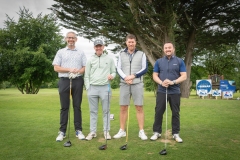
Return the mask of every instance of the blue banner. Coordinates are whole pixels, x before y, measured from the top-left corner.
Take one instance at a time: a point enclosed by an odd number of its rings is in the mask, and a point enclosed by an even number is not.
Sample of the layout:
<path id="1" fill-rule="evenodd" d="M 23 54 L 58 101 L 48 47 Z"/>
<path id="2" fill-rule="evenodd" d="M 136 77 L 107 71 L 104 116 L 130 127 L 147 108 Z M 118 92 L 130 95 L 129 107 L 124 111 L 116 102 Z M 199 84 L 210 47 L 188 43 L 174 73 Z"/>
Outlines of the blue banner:
<path id="1" fill-rule="evenodd" d="M 236 90 L 235 81 L 225 80 L 220 80 L 220 88 L 219 89 L 223 91 L 232 91 L 234 93 Z"/>

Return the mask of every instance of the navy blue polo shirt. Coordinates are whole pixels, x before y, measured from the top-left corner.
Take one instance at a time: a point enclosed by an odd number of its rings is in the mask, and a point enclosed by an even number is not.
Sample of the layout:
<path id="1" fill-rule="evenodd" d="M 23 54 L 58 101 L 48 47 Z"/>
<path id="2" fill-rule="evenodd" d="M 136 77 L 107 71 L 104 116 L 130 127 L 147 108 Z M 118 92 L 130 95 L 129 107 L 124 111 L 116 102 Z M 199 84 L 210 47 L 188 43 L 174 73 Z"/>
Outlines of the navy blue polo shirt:
<path id="1" fill-rule="evenodd" d="M 165 56 L 156 60 L 153 71 L 160 74 L 158 75 L 161 81 L 164 81 L 165 79 L 174 80 L 178 79 L 180 76 L 180 72 L 186 72 L 186 69 L 184 61 L 182 59 L 175 56 L 173 56 L 169 59 Z M 168 94 L 179 94 L 180 92 L 180 84 L 169 85 L 167 92 L 168 90 Z M 166 88 L 160 85 L 158 85 L 158 92 L 162 93 L 166 93 Z"/>

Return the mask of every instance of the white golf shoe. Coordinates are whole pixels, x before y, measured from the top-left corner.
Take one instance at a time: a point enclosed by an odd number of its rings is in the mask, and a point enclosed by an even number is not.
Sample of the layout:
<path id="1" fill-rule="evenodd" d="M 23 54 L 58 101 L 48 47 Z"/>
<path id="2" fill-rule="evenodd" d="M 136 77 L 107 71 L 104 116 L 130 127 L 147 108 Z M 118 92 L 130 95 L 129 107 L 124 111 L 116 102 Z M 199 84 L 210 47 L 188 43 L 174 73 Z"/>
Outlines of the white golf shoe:
<path id="1" fill-rule="evenodd" d="M 104 135 L 105 139 L 110 140 L 111 140 L 111 136 L 110 135 L 108 131 L 106 135 L 106 132 L 104 132 Z"/>
<path id="2" fill-rule="evenodd" d="M 66 137 L 65 133 L 60 131 L 59 130 L 58 135 L 56 139 L 56 141 L 60 142 L 61 141 Z"/>
<path id="3" fill-rule="evenodd" d="M 85 138 L 85 137 L 82 132 L 83 131 L 77 130 L 76 133 L 76 137 L 81 140 L 84 140 Z"/>
<path id="4" fill-rule="evenodd" d="M 161 137 L 161 134 L 157 133 L 159 132 L 154 132 L 152 138 L 151 136 L 150 140 L 154 141 Z"/>
<path id="5" fill-rule="evenodd" d="M 97 134 L 94 132 L 90 132 L 86 138 L 87 141 L 88 139 L 88 141 L 93 139 L 93 138 L 97 137 Z"/>
<path id="6" fill-rule="evenodd" d="M 144 130 L 140 130 L 139 133 L 139 137 L 143 140 L 147 140 L 149 138 L 145 135 Z"/>
<path id="7" fill-rule="evenodd" d="M 173 139 L 175 139 L 175 141 L 179 142 L 177 143 L 182 143 L 184 141 L 180 138 L 179 134 L 175 134 L 173 135 Z"/>
<path id="8" fill-rule="evenodd" d="M 119 138 L 126 137 L 126 132 L 123 130 L 121 128 L 117 134 L 113 136 L 113 138 L 118 139 Z"/>

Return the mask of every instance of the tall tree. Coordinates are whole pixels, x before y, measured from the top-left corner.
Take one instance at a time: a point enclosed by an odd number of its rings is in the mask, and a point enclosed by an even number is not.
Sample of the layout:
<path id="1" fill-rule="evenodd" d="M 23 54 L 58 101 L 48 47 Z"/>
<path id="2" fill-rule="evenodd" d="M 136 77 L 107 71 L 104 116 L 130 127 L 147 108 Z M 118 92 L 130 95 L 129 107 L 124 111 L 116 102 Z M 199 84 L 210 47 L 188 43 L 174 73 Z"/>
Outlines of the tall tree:
<path id="1" fill-rule="evenodd" d="M 27 8 L 20 9 L 19 13 L 19 20 L 16 22 L 8 16 L 5 22 L 5 28 L 0 29 L 0 74 L 1 80 L 9 81 L 17 87 L 21 93 L 33 94 L 37 94 L 42 83 L 51 81 L 56 79 L 56 74 L 53 70 L 51 63 L 58 49 L 64 45 L 63 39 L 60 34 L 60 30 L 59 26 L 56 21 L 56 18 L 53 14 L 47 15 L 38 14 L 35 19 L 32 14 Z"/>
<path id="2" fill-rule="evenodd" d="M 162 56 L 162 47 L 165 42 L 170 40 L 176 43 L 177 51 L 177 56 L 183 58 L 186 64 L 188 80 L 181 84 L 182 97 L 188 97 L 190 90 L 190 77 L 192 62 L 195 56 L 195 51 L 210 47 L 215 48 L 220 44 L 238 43 L 239 37 L 239 14 L 237 14 L 239 10 L 239 0 L 213 0 L 209 1 L 197 0 L 174 0 L 170 1 L 166 0 L 150 0 L 146 1 L 136 0 L 118 0 L 114 1 L 106 0 L 53 0 L 57 2 L 51 8 L 61 21 L 63 26 L 69 28 L 76 30 L 82 36 L 89 39 L 93 39 L 100 35 L 106 38 L 106 43 L 115 43 L 122 47 L 124 46 L 124 39 L 127 33 L 132 33 L 136 35 L 138 40 L 138 45 L 146 54 L 150 63 L 153 65 L 157 59 Z"/>
<path id="3" fill-rule="evenodd" d="M 136 35 L 138 40 L 138 45 L 147 55 L 150 63 L 153 65 L 157 58 L 161 57 L 162 44 L 166 41 L 173 39 L 172 27 L 173 27 L 175 19 L 172 5 L 163 0 L 159 1 L 145 1 L 131 0 L 127 1 L 123 0 L 114 1 L 106 0 L 97 0 L 93 1 L 85 0 L 54 0 L 58 3 L 51 8 L 62 21 L 62 26 L 76 30 L 80 36 L 82 36 L 88 39 L 93 39 L 99 36 L 105 36 L 105 43 L 115 43 L 120 45 L 120 47 L 125 47 L 125 38 L 127 33 L 132 33 Z"/>
<path id="4" fill-rule="evenodd" d="M 223 75 L 225 80 L 226 79 L 231 80 L 235 80 L 238 88 L 240 87 L 240 78 L 239 80 L 240 74 L 239 75 L 240 69 L 240 62 L 239 45 L 235 46 L 228 46 L 222 45 L 215 51 L 205 51 L 203 52 L 207 52 L 202 58 L 203 64 L 204 64 L 209 75 L 217 74 L 219 75 Z"/>
<path id="5" fill-rule="evenodd" d="M 218 49 L 220 45 L 236 45 L 240 38 L 239 25 L 240 27 L 240 15 L 237 14 L 240 8 L 240 0 L 213 0 L 209 1 L 197 0 L 180 0 L 180 5 L 178 5 L 176 9 L 178 17 L 178 22 L 177 23 L 179 31 L 176 36 L 176 42 L 178 42 L 179 53 L 185 53 L 184 59 L 186 64 L 187 70 L 187 76 L 188 80 L 183 82 L 181 86 L 181 91 L 183 96 L 187 97 L 191 84 L 190 80 L 191 68 L 194 57 L 198 56 L 201 50 L 209 50 L 213 51 Z"/>

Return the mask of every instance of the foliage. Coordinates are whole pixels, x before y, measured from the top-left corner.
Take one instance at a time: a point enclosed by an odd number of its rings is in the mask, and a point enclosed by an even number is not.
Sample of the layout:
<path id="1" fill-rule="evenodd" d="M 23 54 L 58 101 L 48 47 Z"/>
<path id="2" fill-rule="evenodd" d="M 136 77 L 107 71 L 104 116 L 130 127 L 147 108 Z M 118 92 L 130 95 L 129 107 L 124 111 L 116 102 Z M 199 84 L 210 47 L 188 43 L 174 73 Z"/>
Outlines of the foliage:
<path id="1" fill-rule="evenodd" d="M 196 88 L 196 80 L 205 79 L 204 76 L 207 77 L 208 75 L 205 67 L 199 65 L 197 66 L 192 66 L 191 77 L 191 90 L 195 90 Z"/>
<path id="2" fill-rule="evenodd" d="M 4 81 L 0 83 L 0 89 L 4 89 L 12 87 L 10 83 L 6 81 Z"/>
<path id="3" fill-rule="evenodd" d="M 204 56 L 205 61 L 204 64 L 207 70 L 209 75 L 215 74 L 222 75 L 225 73 L 230 72 L 234 73 L 237 64 L 236 63 L 235 54 L 232 49 L 231 49 L 227 46 L 220 46 L 219 48 L 214 51 L 207 52 Z"/>
<path id="4" fill-rule="evenodd" d="M 214 75 L 215 74 L 224 76 L 224 79 L 230 80 L 234 80 L 236 82 L 236 86 L 239 90 L 240 86 L 240 81 L 239 77 L 240 77 L 239 69 L 240 67 L 239 44 L 237 45 L 222 45 L 217 48 L 218 49 L 210 50 L 206 50 L 198 51 L 202 53 L 197 54 L 200 56 L 196 56 L 192 67 L 191 76 L 191 80 L 192 84 L 191 89 L 195 89 L 196 87 L 196 80 L 199 79 L 207 79 L 209 74 L 210 75 Z"/>
<path id="5" fill-rule="evenodd" d="M 44 85 L 48 87 L 44 87 L 42 85 L 42 88 L 58 88 L 58 86 L 59 78 L 56 78 L 58 79 L 54 79 L 56 80 L 49 83 L 44 83 L 46 84 Z"/>
<path id="6" fill-rule="evenodd" d="M 125 38 L 127 33 L 132 33 L 136 35 L 138 39 L 138 44 L 143 51 L 149 56 L 149 60 L 152 65 L 154 62 L 154 58 L 159 57 L 162 48 L 162 44 L 171 37 L 172 38 L 171 28 L 174 24 L 175 18 L 172 11 L 173 9 L 172 5 L 163 0 L 159 1 L 154 0 L 152 1 L 135 1 L 137 0 L 129 1 L 121 0 L 117 1 L 101 0 L 97 0 L 93 1 L 85 0 L 77 1 L 79 0 L 72 0 L 68 1 L 62 0 L 54 0 L 58 3 L 51 8 L 62 21 L 62 25 L 67 28 L 70 28 L 75 30 L 82 36 L 88 39 L 92 39 L 99 36 L 102 36 L 106 38 L 105 41 L 107 43 L 116 43 L 121 47 L 125 46 Z M 176 3 L 175 0 L 170 3 Z"/>
<path id="7" fill-rule="evenodd" d="M 116 89 L 119 88 L 120 81 L 120 77 L 117 73 L 116 76 L 111 82 L 111 87 L 112 89 Z"/>
<path id="8" fill-rule="evenodd" d="M 203 56 L 198 56 L 198 60 L 202 63 L 198 67 L 196 66 L 198 73 L 198 78 L 203 78 L 204 76 L 206 77 L 209 75 L 217 74 L 218 75 L 223 75 L 225 80 L 226 79 L 231 80 L 235 80 L 238 88 L 240 87 L 239 82 L 239 76 L 240 78 L 239 71 L 240 62 L 239 51 L 239 45 L 240 44 L 236 45 L 232 44 L 234 45 L 221 45 L 217 48 L 213 50 L 205 50 L 199 51 L 202 53 L 198 54 Z M 205 68 L 204 71 L 200 68 Z M 200 69 L 202 70 L 201 72 Z"/>
<path id="9" fill-rule="evenodd" d="M 158 58 L 162 56 L 162 49 L 163 43 L 170 40 L 175 43 L 177 50 L 177 55 L 185 60 L 188 80 L 181 85 L 182 95 L 184 97 L 188 97 L 190 90 L 190 78 L 192 62 L 199 52 L 195 52 L 195 51 L 204 49 L 213 50 L 222 44 L 235 44 L 238 42 L 240 34 L 239 29 L 240 24 L 238 11 L 240 7 L 239 0 L 214 0 L 210 1 L 188 0 L 172 0 L 174 1 L 160 0 L 143 1 L 135 0 L 120 0 L 116 1 L 104 0 L 96 0 L 92 1 L 86 0 L 55 0 L 57 3 L 51 8 L 60 20 L 61 20 L 64 27 L 74 29 L 82 36 L 88 39 L 92 39 L 99 36 L 105 37 L 105 42 L 118 44 L 117 49 L 118 49 L 124 46 L 124 39 L 127 33 L 132 33 L 136 35 L 138 40 L 138 47 L 145 52 L 150 63 L 153 65 Z"/>
<path id="10" fill-rule="evenodd" d="M 153 67 L 149 62 L 148 65 L 148 71 L 144 76 L 144 86 L 145 90 L 151 92 L 153 91 L 154 93 L 155 96 L 156 94 L 157 88 L 158 86 L 154 81 L 152 77 L 153 71 Z"/>
<path id="11" fill-rule="evenodd" d="M 234 73 L 230 75 L 229 76 L 229 80 L 235 80 L 236 82 L 236 86 L 239 91 L 240 89 L 240 45 L 239 43 L 236 47 L 235 52 L 236 50 L 235 54 L 236 53 L 234 58 L 236 59 L 236 64 L 235 73 Z"/>
<path id="12" fill-rule="evenodd" d="M 181 86 L 181 90 L 183 97 L 187 97 L 191 87 L 191 68 L 193 61 L 198 56 L 202 56 L 199 51 L 203 50 L 207 50 L 212 51 L 216 49 L 222 45 L 230 45 L 237 44 L 239 40 L 240 35 L 239 28 L 240 23 L 239 18 L 239 14 L 236 14 L 240 8 L 239 0 L 228 0 L 230 1 L 220 0 L 203 1 L 195 0 L 180 0 L 181 4 L 176 6 L 177 13 L 177 29 L 175 33 L 175 39 L 177 43 L 177 53 L 184 56 L 185 63 L 187 68 L 187 81 L 184 81 Z"/>
<path id="13" fill-rule="evenodd" d="M 1 80 L 9 81 L 17 87 L 21 93 L 33 94 L 37 94 L 42 83 L 49 82 L 56 79 L 56 74 L 53 70 L 51 64 L 57 50 L 64 45 L 62 38 L 59 34 L 60 30 L 55 17 L 53 14 L 47 15 L 38 14 L 36 18 L 34 18 L 32 13 L 28 9 L 24 8 L 22 9 L 20 8 L 18 21 L 16 22 L 8 16 L 5 22 L 5 28 L 0 29 L 0 67 L 1 71 L 0 74 Z"/>

